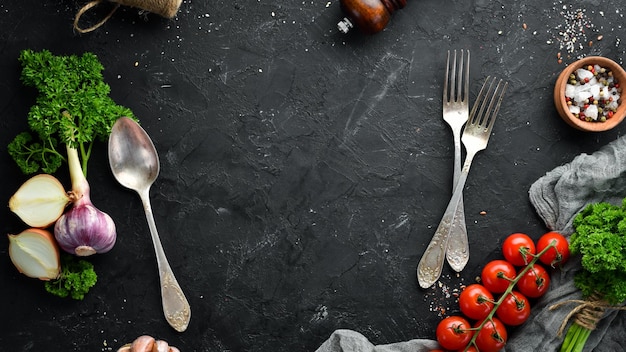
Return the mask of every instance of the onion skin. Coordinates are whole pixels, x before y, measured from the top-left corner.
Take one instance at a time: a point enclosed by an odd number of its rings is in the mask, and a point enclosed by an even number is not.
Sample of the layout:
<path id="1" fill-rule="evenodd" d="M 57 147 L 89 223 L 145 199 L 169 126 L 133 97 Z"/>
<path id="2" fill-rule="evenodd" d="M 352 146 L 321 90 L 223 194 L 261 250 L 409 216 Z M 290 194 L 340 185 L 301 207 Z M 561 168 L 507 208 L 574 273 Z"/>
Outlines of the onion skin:
<path id="1" fill-rule="evenodd" d="M 41 280 L 46 281 L 58 278 L 61 272 L 59 247 L 57 245 L 52 234 L 48 231 L 36 228 L 32 228 L 15 235 L 8 235 L 9 241 L 9 254 L 13 263 L 20 273 L 32 278 L 37 278 Z M 41 257 L 46 256 L 46 258 Z"/>

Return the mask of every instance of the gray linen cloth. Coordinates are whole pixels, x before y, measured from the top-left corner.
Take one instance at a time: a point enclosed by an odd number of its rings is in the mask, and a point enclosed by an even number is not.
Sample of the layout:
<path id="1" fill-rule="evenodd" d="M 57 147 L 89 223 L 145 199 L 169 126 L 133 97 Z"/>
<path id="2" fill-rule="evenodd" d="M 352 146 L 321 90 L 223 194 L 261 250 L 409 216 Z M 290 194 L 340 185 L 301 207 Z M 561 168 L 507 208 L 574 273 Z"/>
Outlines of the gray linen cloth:
<path id="1" fill-rule="evenodd" d="M 573 232 L 572 221 L 576 214 L 590 203 L 607 202 L 619 205 L 626 196 L 626 137 L 622 137 L 605 146 L 591 155 L 585 154 L 578 155 L 570 163 L 560 166 L 549 172 L 530 186 L 529 197 L 531 203 L 548 228 L 568 236 Z M 504 351 L 513 352 L 558 351 L 563 338 L 556 335 L 563 319 L 574 306 L 566 305 L 554 310 L 548 308 L 556 303 L 573 299 L 581 299 L 580 293 L 573 284 L 573 276 L 580 268 L 579 258 L 573 257 L 561 270 L 553 272 L 550 289 L 533 307 L 530 320 L 512 332 Z M 336 330 L 315 352 L 425 352 L 437 346 L 436 341 L 421 339 L 376 346 L 360 333 L 349 330 Z M 584 351 L 605 352 L 626 351 L 626 312 L 608 311 L 586 343 Z"/>

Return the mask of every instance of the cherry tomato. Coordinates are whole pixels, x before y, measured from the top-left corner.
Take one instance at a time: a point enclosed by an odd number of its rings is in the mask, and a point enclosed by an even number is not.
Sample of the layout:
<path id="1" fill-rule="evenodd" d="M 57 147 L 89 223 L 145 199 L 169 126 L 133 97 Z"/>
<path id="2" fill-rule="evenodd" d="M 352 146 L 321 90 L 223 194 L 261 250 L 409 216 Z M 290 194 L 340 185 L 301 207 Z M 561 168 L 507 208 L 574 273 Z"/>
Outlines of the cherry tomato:
<path id="1" fill-rule="evenodd" d="M 477 332 L 477 336 L 475 341 L 478 349 L 481 352 L 499 352 L 505 345 L 508 337 L 505 325 L 497 318 L 493 317 L 492 320 L 485 323 L 480 331 Z M 479 326 L 481 322 L 477 322 L 475 327 Z"/>
<path id="2" fill-rule="evenodd" d="M 514 233 L 507 237 L 504 242 L 502 248 L 503 255 L 506 260 L 515 266 L 525 266 L 532 260 L 535 253 L 535 245 L 533 240 L 528 235 L 521 233 Z"/>
<path id="3" fill-rule="evenodd" d="M 493 296 L 484 286 L 477 284 L 472 284 L 463 289 L 459 297 L 459 304 L 461 312 L 467 317 L 474 320 L 483 320 L 491 311 L 494 305 L 493 302 L 494 301 Z"/>
<path id="4" fill-rule="evenodd" d="M 473 335 L 473 330 L 471 330 L 471 326 L 467 320 L 460 316 L 451 316 L 443 319 L 437 326 L 436 333 L 437 340 L 442 347 L 448 350 L 456 350 L 464 348 L 470 341 Z"/>
<path id="5" fill-rule="evenodd" d="M 512 326 L 517 326 L 522 324 L 529 318 L 531 311 L 529 300 L 521 293 L 516 291 L 513 291 L 507 295 L 496 311 L 496 315 L 505 325 Z"/>
<path id="6" fill-rule="evenodd" d="M 517 288 L 521 293 L 527 297 L 532 298 L 537 298 L 543 296 L 547 291 L 549 287 L 550 282 L 550 278 L 548 273 L 545 268 L 538 264 L 534 264 L 519 280 L 517 283 Z"/>
<path id="7" fill-rule="evenodd" d="M 554 242 L 555 247 L 547 250 L 544 254 L 540 256 L 539 260 L 546 265 L 553 266 L 563 264 L 569 259 L 570 253 L 568 240 L 564 236 L 557 232 L 552 231 L 541 236 L 537 243 L 537 252 L 540 252 L 549 246 Z"/>
<path id="8" fill-rule="evenodd" d="M 510 263 L 504 260 L 493 260 L 485 265 L 481 274 L 482 285 L 486 287 L 491 293 L 502 293 L 509 287 L 510 281 L 516 277 L 516 272 L 514 266 Z"/>

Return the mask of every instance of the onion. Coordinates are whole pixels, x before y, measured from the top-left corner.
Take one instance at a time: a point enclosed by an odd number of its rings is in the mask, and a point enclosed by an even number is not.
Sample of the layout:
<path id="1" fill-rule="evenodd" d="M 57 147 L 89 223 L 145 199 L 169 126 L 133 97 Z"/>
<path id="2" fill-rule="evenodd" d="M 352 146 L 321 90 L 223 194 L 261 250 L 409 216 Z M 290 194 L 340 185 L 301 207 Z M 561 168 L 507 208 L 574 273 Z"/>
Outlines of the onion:
<path id="1" fill-rule="evenodd" d="M 24 222 L 29 226 L 39 228 L 45 228 L 51 225 L 60 217 L 67 206 L 71 201 L 66 192 L 62 184 L 53 176 L 46 174 L 41 174 L 33 177 L 26 181 L 9 200 L 9 208 Z"/>
<path id="2" fill-rule="evenodd" d="M 73 206 L 64 213 L 56 222 L 54 228 L 55 237 L 60 247 L 66 252 L 80 256 L 88 256 L 97 253 L 105 253 L 112 249 L 116 240 L 116 230 L 114 222 L 109 215 L 96 208 L 90 200 L 90 187 L 81 168 L 77 150 L 68 145 L 67 149 L 72 189 L 71 195 L 74 200 Z"/>
<path id="3" fill-rule="evenodd" d="M 45 281 L 58 278 L 61 270 L 59 249 L 51 233 L 42 229 L 32 228 L 22 232 L 17 235 L 8 235 L 9 243 L 9 253 L 11 260 L 20 273 L 33 278 L 38 278 Z"/>

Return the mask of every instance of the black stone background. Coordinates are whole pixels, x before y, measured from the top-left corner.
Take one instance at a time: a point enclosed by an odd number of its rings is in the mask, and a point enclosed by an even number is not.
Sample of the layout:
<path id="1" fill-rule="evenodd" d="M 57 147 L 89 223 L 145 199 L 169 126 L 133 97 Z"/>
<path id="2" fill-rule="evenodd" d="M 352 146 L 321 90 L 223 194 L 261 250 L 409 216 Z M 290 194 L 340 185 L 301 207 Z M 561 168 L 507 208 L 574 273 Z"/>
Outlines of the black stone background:
<path id="1" fill-rule="evenodd" d="M 6 237 L 0 240 L 1 325 L 0 346 L 1 351 L 113 351 L 142 334 L 150 334 L 186 351 L 313 351 L 338 327 L 359 331 L 377 345 L 417 338 L 432 338 L 440 316 L 458 311 L 453 293 L 464 284 L 472 283 L 486 260 L 499 258 L 499 247 L 506 234 L 524 232 L 537 239 L 546 229 L 528 201 L 527 189 L 539 177 L 582 152 L 590 153 L 623 134 L 624 127 L 595 135 L 571 129 L 559 118 L 552 104 L 553 81 L 565 65 L 584 55 L 602 55 L 623 63 L 623 16 L 620 1 L 487 1 L 483 0 L 411 1 L 394 15 L 386 30 L 373 36 L 337 33 L 335 25 L 342 16 L 338 1 L 184 1 L 176 18 L 171 20 L 122 6 L 101 29 L 81 36 L 72 30 L 73 16 L 86 1 L 19 0 L 0 3 L 0 179 L 0 199 L 7 201 L 25 179 L 6 153 L 6 144 L 26 126 L 26 115 L 34 100 L 34 92 L 20 83 L 19 51 L 47 49 L 59 55 L 95 52 L 105 66 L 105 77 L 115 101 L 132 109 L 155 142 L 161 158 L 161 173 L 151 192 L 157 226 L 169 261 L 192 306 L 192 320 L 187 331 L 179 334 L 169 327 L 162 316 L 156 262 L 139 196 L 117 184 L 109 171 L 105 145 L 98 145 L 88 168 L 94 204 L 116 219 L 119 241 L 110 253 L 91 257 L 100 279 L 84 301 L 61 300 L 46 294 L 40 282 L 20 275 L 10 262 Z M 441 281 L 426 291 L 417 286 L 415 267 L 442 215 L 451 194 L 453 145 L 450 130 L 441 117 L 441 98 L 446 50 L 471 49 L 471 97 L 475 96 L 487 74 L 507 79 L 510 86 L 488 147 L 474 161 L 465 190 L 465 205 L 471 250 L 470 265 L 458 276 L 446 267 Z M 574 22 L 566 13 L 583 10 L 584 30 L 574 30 L 581 46 L 567 51 L 563 34 Z M 20 233 L 26 227 L 5 207 L 0 214 L 0 233 Z M 111 8 L 104 4 L 83 18 L 89 22 L 100 18 Z M 66 170 L 56 175 L 68 185 Z"/>

